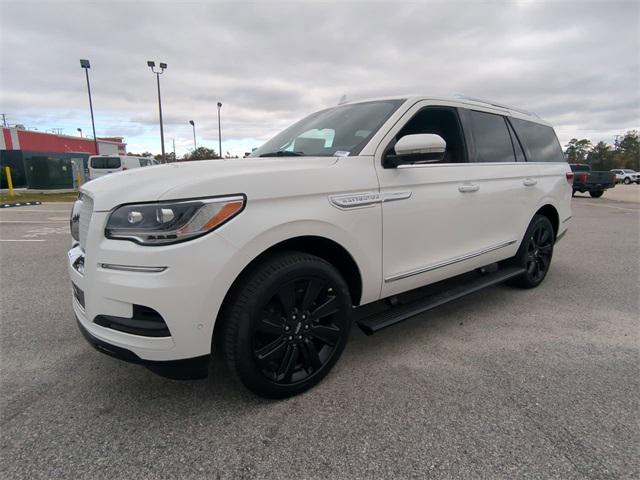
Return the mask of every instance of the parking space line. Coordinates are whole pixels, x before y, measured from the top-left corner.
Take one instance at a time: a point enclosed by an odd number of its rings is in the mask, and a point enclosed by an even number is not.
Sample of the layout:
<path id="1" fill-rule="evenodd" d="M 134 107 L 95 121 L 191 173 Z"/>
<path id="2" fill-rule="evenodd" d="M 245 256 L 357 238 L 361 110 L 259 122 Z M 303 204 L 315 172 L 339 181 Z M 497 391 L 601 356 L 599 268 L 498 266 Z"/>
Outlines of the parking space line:
<path id="1" fill-rule="evenodd" d="M 587 205 L 592 206 L 609 208 L 621 210 L 637 212 L 640 211 L 640 209 L 627 208 L 616 206 L 605 204 L 585 203 L 583 204 Z"/>
<path id="2" fill-rule="evenodd" d="M 46 240 L 42 239 L 0 239 L 0 242 L 43 242 Z"/>
<path id="3" fill-rule="evenodd" d="M 48 221 L 26 220 L 17 220 L 13 221 L 9 220 L 0 220 L 0 223 L 17 224 L 36 224 L 51 223 L 56 223 L 54 224 L 66 222 L 65 221 L 67 220 Z"/>
<path id="4" fill-rule="evenodd" d="M 69 213 L 71 209 L 65 210 L 47 210 L 49 209 L 35 210 L 21 209 L 19 210 L 11 210 L 3 211 L 3 213 L 15 212 L 16 213 L 47 213 L 51 212 L 56 213 Z"/>

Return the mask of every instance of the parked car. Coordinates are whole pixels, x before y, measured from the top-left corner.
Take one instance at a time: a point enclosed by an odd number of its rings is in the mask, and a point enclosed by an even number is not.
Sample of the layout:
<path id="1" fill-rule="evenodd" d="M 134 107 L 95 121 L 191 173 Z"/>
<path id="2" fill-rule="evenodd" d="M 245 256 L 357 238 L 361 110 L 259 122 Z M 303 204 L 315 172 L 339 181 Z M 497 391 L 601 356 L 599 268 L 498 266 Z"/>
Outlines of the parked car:
<path id="1" fill-rule="evenodd" d="M 598 198 L 602 196 L 605 190 L 611 188 L 615 187 L 616 179 L 614 172 L 602 171 L 592 171 L 590 166 L 585 164 L 571 164 L 570 167 L 574 173 L 573 186 L 573 190 L 572 194 L 579 192 L 583 193 L 588 192 L 592 198 Z"/>
<path id="2" fill-rule="evenodd" d="M 89 179 L 92 180 L 108 174 L 136 168 L 160 164 L 155 159 L 146 157 L 127 156 L 119 155 L 95 155 L 89 157 Z"/>
<path id="3" fill-rule="evenodd" d="M 507 281 L 521 288 L 536 288 L 548 274 L 555 243 L 566 233 L 571 217 L 572 174 L 552 127 L 534 114 L 491 103 L 461 98 L 408 97 L 348 103 L 313 113 L 279 134 L 244 159 L 189 162 L 127 171 L 83 186 L 70 218 L 73 244 L 68 256 L 73 308 L 80 329 L 90 344 L 101 352 L 144 366 L 170 378 L 200 378 L 206 375 L 214 343 L 240 381 L 258 395 L 279 398 L 301 393 L 319 382 L 336 363 L 348 339 L 354 309 L 387 298 L 385 310 L 359 319 L 357 325 L 368 335 L 484 287 Z M 405 292 L 436 282 L 437 294 L 401 302 Z"/>
<path id="4" fill-rule="evenodd" d="M 615 173 L 617 183 L 622 183 L 627 184 L 636 183 L 640 184 L 640 174 L 634 170 L 628 169 L 612 169 L 611 172 Z"/>

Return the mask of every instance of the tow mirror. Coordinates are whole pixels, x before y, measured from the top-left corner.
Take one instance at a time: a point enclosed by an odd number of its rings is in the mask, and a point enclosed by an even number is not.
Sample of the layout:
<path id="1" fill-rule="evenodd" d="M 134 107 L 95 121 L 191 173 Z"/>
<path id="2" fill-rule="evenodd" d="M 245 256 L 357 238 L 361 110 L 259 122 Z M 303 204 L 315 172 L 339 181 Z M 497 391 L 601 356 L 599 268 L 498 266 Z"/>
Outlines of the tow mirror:
<path id="1" fill-rule="evenodd" d="M 384 160 L 384 168 L 394 168 L 401 164 L 424 163 L 432 163 L 441 161 L 444 157 L 446 149 L 446 142 L 440 135 L 434 134 L 412 134 L 401 137 L 395 144 L 395 154 L 391 153 L 387 154 Z"/>

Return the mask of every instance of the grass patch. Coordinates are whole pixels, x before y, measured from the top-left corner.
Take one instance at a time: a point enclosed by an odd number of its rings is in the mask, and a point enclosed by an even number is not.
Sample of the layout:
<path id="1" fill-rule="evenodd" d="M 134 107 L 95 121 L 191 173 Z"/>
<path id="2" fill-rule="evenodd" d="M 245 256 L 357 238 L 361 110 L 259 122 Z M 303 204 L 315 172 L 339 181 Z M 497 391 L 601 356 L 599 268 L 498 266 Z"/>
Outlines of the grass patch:
<path id="1" fill-rule="evenodd" d="M 5 192 L 1 192 L 0 195 L 0 203 L 16 203 L 40 201 L 41 202 L 72 202 L 76 200 L 78 195 L 77 192 L 44 194 L 42 193 L 15 192 L 14 197 Z"/>

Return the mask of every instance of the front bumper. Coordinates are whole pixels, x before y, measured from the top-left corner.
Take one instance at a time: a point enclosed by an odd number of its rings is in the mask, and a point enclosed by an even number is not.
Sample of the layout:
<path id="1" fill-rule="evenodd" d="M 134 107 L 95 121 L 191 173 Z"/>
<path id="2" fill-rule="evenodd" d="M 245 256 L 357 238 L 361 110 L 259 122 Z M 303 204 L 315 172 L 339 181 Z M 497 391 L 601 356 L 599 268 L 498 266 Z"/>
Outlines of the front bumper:
<path id="1" fill-rule="evenodd" d="M 84 337 L 91 346 L 100 352 L 121 360 L 131 363 L 142 365 L 146 367 L 153 372 L 164 377 L 178 380 L 199 379 L 206 378 L 208 374 L 209 355 L 186 359 L 171 361 L 151 361 L 142 359 L 134 353 L 124 348 L 119 347 L 103 341 L 95 337 L 85 328 L 80 320 L 77 318 L 79 329 Z"/>
<path id="2" fill-rule="evenodd" d="M 105 239 L 103 234 L 106 212 L 94 212 L 89 229 L 84 250 L 77 244 L 68 252 L 68 270 L 71 282 L 75 287 L 70 288 L 73 310 L 80 326 L 94 341 L 89 343 L 106 345 L 121 358 L 135 363 L 166 362 L 189 360 L 210 355 L 214 324 L 221 304 L 236 274 L 234 262 L 238 250 L 222 237 L 213 232 L 200 238 L 179 244 L 159 247 L 145 247 L 126 241 Z M 158 313 L 169 332 L 137 332 L 129 327 L 137 322 L 135 311 L 141 308 Z M 151 267 L 156 266 L 166 267 L 159 271 L 117 270 L 109 266 Z M 133 320 L 123 327 L 122 322 L 128 319 Z"/>

